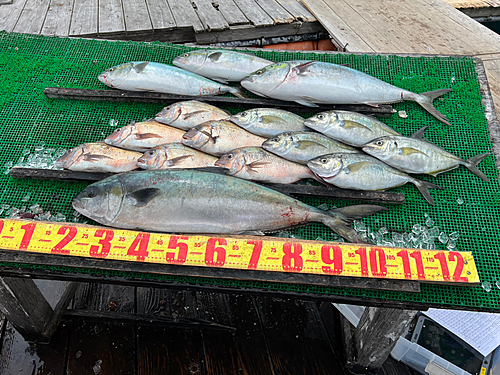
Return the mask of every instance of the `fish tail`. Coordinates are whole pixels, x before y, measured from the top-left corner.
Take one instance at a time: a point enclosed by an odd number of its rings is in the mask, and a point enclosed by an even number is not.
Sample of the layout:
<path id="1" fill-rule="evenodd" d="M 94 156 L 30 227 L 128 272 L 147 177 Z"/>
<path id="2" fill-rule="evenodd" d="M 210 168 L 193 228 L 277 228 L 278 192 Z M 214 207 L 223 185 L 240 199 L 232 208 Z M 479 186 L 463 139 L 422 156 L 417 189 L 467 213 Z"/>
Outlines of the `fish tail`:
<path id="1" fill-rule="evenodd" d="M 418 188 L 420 192 L 424 197 L 428 203 L 434 206 L 436 204 L 435 203 L 428 189 L 443 189 L 443 188 L 435 184 L 426 181 L 420 180 L 416 180 L 416 179 L 411 182 Z"/>
<path id="2" fill-rule="evenodd" d="M 477 166 L 486 156 L 490 155 L 490 152 L 486 152 L 488 153 L 481 154 L 473 157 L 465 161 L 464 165 L 473 173 L 484 181 L 488 182 L 489 181 L 488 177 L 481 172 L 477 167 Z"/>
<path id="3" fill-rule="evenodd" d="M 242 88 L 236 87 L 231 87 L 231 89 L 229 91 L 230 93 L 239 98 L 244 99 L 249 97 L 244 93 L 244 92 Z"/>
<path id="4" fill-rule="evenodd" d="M 434 99 L 447 93 L 453 90 L 451 89 L 442 89 L 421 93 L 419 95 L 416 99 L 416 102 L 420 105 L 433 116 L 440 121 L 448 125 L 451 125 L 445 116 L 436 109 L 433 104 Z"/>
<path id="5" fill-rule="evenodd" d="M 330 220 L 325 220 L 323 223 L 331 228 L 335 232 L 347 240 L 352 243 L 365 243 L 368 241 L 363 238 L 351 227 L 351 223 L 356 220 L 388 209 L 386 207 L 375 205 L 355 205 L 341 208 L 332 209 L 326 212 L 330 216 Z"/>

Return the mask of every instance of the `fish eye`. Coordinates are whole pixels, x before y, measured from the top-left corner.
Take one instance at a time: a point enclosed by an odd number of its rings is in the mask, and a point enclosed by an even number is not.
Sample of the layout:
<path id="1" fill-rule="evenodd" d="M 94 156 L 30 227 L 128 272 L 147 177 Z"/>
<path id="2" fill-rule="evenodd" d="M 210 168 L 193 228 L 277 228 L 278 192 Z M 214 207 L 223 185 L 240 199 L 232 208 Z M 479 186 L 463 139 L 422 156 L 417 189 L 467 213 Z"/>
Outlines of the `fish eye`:
<path id="1" fill-rule="evenodd" d="M 260 70 L 255 73 L 256 75 L 260 75 L 264 73 L 264 70 Z"/>
<path id="2" fill-rule="evenodd" d="M 233 157 L 233 154 L 227 154 L 227 158 L 230 159 L 234 158 Z"/>
<path id="3" fill-rule="evenodd" d="M 114 68 L 110 68 L 109 71 L 110 72 L 114 71 Z"/>
<path id="4" fill-rule="evenodd" d="M 241 112 L 240 115 L 242 116 L 246 116 L 247 114 L 247 112 Z"/>
<path id="5" fill-rule="evenodd" d="M 152 150 L 151 150 L 146 153 L 149 155 L 154 155 L 154 151 Z"/>
<path id="6" fill-rule="evenodd" d="M 318 119 L 323 119 L 324 117 L 324 115 L 320 114 L 318 115 L 317 116 Z"/>
<path id="7" fill-rule="evenodd" d="M 378 141 L 377 140 L 376 145 L 381 146 L 385 143 L 382 141 Z"/>
<path id="8" fill-rule="evenodd" d="M 320 161 L 321 163 L 326 164 L 328 161 L 328 159 L 326 158 L 321 158 Z"/>
<path id="9" fill-rule="evenodd" d="M 269 140 L 273 142 L 278 142 L 279 140 L 279 138 L 277 137 L 273 138 Z"/>
<path id="10" fill-rule="evenodd" d="M 95 196 L 95 192 L 92 190 L 88 192 L 87 195 L 89 198 L 93 198 Z"/>

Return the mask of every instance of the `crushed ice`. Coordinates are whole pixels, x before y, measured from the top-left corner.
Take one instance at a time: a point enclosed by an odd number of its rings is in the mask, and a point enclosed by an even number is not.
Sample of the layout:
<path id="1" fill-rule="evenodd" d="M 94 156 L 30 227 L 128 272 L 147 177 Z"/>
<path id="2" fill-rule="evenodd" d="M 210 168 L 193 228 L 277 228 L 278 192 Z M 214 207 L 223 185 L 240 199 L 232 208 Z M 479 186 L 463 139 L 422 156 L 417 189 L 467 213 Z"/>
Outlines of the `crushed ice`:
<path id="1" fill-rule="evenodd" d="M 34 146 L 33 152 L 30 148 L 26 148 L 22 151 L 22 155 L 14 166 L 17 167 L 27 168 L 48 169 L 63 169 L 61 168 L 55 168 L 55 161 L 64 154 L 67 150 L 63 148 L 45 148 L 44 142 L 41 142 Z M 7 170 L 3 173 L 8 174 L 13 163 L 9 162 L 5 164 Z"/>

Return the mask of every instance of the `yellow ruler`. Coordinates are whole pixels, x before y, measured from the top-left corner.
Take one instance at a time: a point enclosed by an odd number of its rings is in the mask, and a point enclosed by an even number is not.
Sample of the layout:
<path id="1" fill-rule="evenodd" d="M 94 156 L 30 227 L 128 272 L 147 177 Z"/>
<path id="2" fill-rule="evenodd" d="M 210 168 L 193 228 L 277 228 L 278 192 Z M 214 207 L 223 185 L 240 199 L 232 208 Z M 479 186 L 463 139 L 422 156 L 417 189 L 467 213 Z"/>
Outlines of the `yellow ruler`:
<path id="1" fill-rule="evenodd" d="M 24 220 L 0 219 L 0 248 L 5 249 L 50 254 L 131 261 L 235 269 L 258 270 L 372 278 L 387 279 L 400 279 L 450 283 L 475 284 L 480 281 L 471 252 L 408 249 L 314 241 L 268 237 L 253 237 L 213 235 L 179 235 L 142 232 L 66 223 L 53 223 Z"/>

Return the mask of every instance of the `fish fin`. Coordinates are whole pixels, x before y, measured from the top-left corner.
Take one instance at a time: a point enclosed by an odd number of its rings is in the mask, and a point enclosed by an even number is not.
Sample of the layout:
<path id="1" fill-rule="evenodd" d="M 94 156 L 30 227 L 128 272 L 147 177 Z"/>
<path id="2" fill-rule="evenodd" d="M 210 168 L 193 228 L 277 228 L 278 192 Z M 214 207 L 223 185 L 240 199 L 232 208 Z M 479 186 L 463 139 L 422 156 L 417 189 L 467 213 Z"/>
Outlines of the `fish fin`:
<path id="1" fill-rule="evenodd" d="M 433 199 L 428 190 L 429 189 L 440 189 L 442 190 L 443 188 L 435 184 L 422 180 L 418 180 L 414 179 L 416 180 L 411 181 L 418 189 L 420 192 L 424 197 L 428 203 L 434 206 L 435 204 L 434 200 Z"/>
<path id="2" fill-rule="evenodd" d="M 346 129 L 360 129 L 367 130 L 371 132 L 373 132 L 371 129 L 357 122 L 353 121 L 349 121 L 339 120 L 343 123 L 339 124 Z"/>
<path id="3" fill-rule="evenodd" d="M 170 166 L 174 166 L 181 163 L 182 161 L 186 159 L 191 158 L 194 156 L 192 155 L 184 155 L 182 156 L 178 156 L 180 157 L 173 158 L 169 160 L 168 161 L 170 165 Z"/>
<path id="4" fill-rule="evenodd" d="M 309 107 L 318 107 L 318 105 L 314 103 L 308 98 L 301 98 L 303 99 L 295 100 L 296 103 Z"/>
<path id="5" fill-rule="evenodd" d="M 347 64 L 338 64 L 341 66 L 350 67 L 350 64 L 346 63 Z"/>
<path id="6" fill-rule="evenodd" d="M 308 61 L 293 68 L 297 73 L 297 75 L 304 75 L 306 74 L 309 67 L 314 64 L 318 62 L 319 61 L 314 60 L 312 61 Z"/>
<path id="7" fill-rule="evenodd" d="M 221 78 L 216 78 L 212 77 L 211 79 L 220 83 L 225 84 L 223 85 L 228 85 L 229 83 L 230 82 Z"/>
<path id="8" fill-rule="evenodd" d="M 216 138 L 218 137 L 214 137 L 209 133 L 205 131 L 201 130 L 199 132 L 203 134 L 204 134 L 209 137 L 209 140 L 215 144 L 216 142 Z"/>
<path id="9" fill-rule="evenodd" d="M 429 127 L 430 126 L 424 126 L 411 135 L 411 138 L 419 139 L 423 139 L 423 137 L 426 131 Z"/>
<path id="10" fill-rule="evenodd" d="M 143 140 L 155 138 L 161 138 L 163 137 L 154 133 L 145 133 L 143 134 L 137 134 L 135 135 L 135 139 L 139 140 Z"/>
<path id="11" fill-rule="evenodd" d="M 477 167 L 477 166 L 486 156 L 490 155 L 490 152 L 488 152 L 483 154 L 475 156 L 467 160 L 466 160 L 464 165 L 473 173 L 484 181 L 488 182 L 489 181 L 488 177 L 481 172 Z"/>
<path id="12" fill-rule="evenodd" d="M 208 57 L 211 61 L 216 62 L 217 62 L 222 55 L 222 53 L 220 52 L 215 52 L 210 54 L 209 53 Z"/>
<path id="13" fill-rule="evenodd" d="M 156 196 L 161 192 L 161 189 L 155 188 L 144 188 L 146 189 L 141 189 L 134 192 L 126 195 L 125 199 L 132 205 L 137 207 L 141 207 L 145 206 Z"/>
<path id="14" fill-rule="evenodd" d="M 243 89 L 236 87 L 231 87 L 230 91 L 229 92 L 235 96 L 243 99 L 244 99 L 249 97 L 244 93 Z"/>
<path id="15" fill-rule="evenodd" d="M 135 63 L 133 67 L 134 69 L 137 73 L 142 73 L 146 67 L 149 63 L 150 62 L 141 62 L 143 63 L 136 64 Z"/>
<path id="16" fill-rule="evenodd" d="M 355 206 L 350 206 L 339 208 L 332 209 L 328 211 L 342 214 L 346 218 L 349 223 L 355 220 L 360 219 L 364 217 L 372 215 L 379 212 L 388 210 L 388 208 L 383 206 L 375 205 L 353 205 Z"/>
<path id="17" fill-rule="evenodd" d="M 437 119 L 442 122 L 448 125 L 451 125 L 445 116 L 436 109 L 433 104 L 433 100 L 438 97 L 443 95 L 453 90 L 451 89 L 442 89 L 421 93 L 419 94 L 419 98 L 416 99 L 416 102 L 421 105 L 424 109 Z"/>
<path id="18" fill-rule="evenodd" d="M 184 115 L 183 119 L 186 120 L 195 115 L 206 112 L 205 110 L 197 110 L 199 111 L 195 111 L 188 114 Z"/>
<path id="19" fill-rule="evenodd" d="M 105 155 L 93 154 L 87 154 L 83 156 L 83 160 L 86 161 L 91 162 L 95 162 L 104 160 L 108 159 L 112 159 L 114 158 Z"/>
<path id="20" fill-rule="evenodd" d="M 399 149 L 401 150 L 401 152 L 404 156 L 408 156 L 414 154 L 422 154 L 428 157 L 428 155 L 421 151 L 411 147 L 403 147 Z"/>
<path id="21" fill-rule="evenodd" d="M 257 170 L 254 169 L 260 168 L 270 163 L 267 162 L 255 161 L 254 162 L 247 164 L 246 167 L 247 168 L 249 172 L 257 173 Z"/>
<path id="22" fill-rule="evenodd" d="M 253 231 L 245 231 L 238 234 L 245 235 L 254 235 L 263 236 L 266 234 L 262 231 L 257 230 Z"/>
<path id="23" fill-rule="evenodd" d="M 229 170 L 229 169 L 225 167 L 215 166 L 208 166 L 210 167 L 205 167 L 189 168 L 190 171 L 198 171 L 211 173 L 218 174 L 222 174 L 226 175 Z"/>
<path id="24" fill-rule="evenodd" d="M 155 91 L 154 89 L 140 88 L 137 89 L 143 91 L 153 92 Z"/>
<path id="25" fill-rule="evenodd" d="M 305 150 L 311 147 L 315 147 L 319 146 L 325 148 L 326 148 L 325 146 L 319 143 L 312 141 L 299 141 L 296 147 L 297 149 L 301 150 Z"/>
<path id="26" fill-rule="evenodd" d="M 374 163 L 367 161 L 362 161 L 364 162 L 359 162 L 351 164 L 346 168 L 348 168 L 350 172 L 354 173 L 360 170 L 364 167 Z"/>

